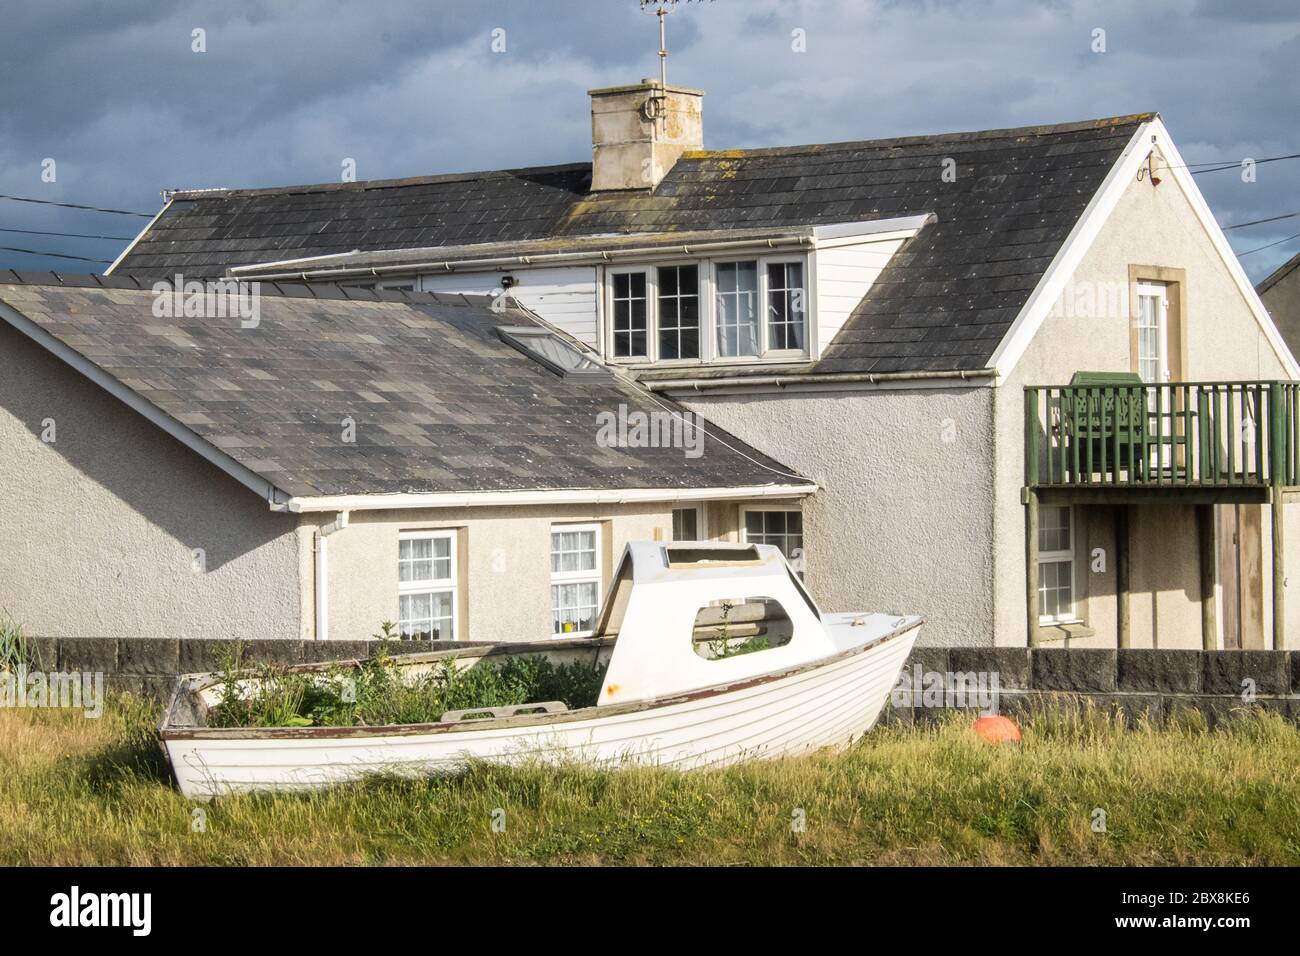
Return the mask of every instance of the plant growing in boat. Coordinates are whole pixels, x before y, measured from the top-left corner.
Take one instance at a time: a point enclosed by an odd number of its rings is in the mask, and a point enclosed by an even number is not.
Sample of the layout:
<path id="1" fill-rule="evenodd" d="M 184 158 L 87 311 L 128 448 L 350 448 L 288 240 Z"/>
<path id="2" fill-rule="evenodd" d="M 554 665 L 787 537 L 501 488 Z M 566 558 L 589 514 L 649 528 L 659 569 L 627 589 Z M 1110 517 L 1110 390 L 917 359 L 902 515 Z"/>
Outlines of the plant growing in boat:
<path id="1" fill-rule="evenodd" d="M 581 663 L 556 664 L 541 656 L 513 656 L 498 666 L 488 659 L 464 668 L 453 657 L 438 662 L 429 672 L 407 677 L 383 644 L 371 658 L 353 669 L 336 663 L 323 673 L 294 672 L 275 665 L 262 665 L 249 671 L 242 663 L 243 647 L 232 649 L 222 662 L 220 699 L 208 714 L 209 727 L 371 726 L 437 722 L 448 712 L 559 700 L 572 709 L 594 706 L 603 682 L 604 668 Z"/>
<path id="2" fill-rule="evenodd" d="M 713 660 L 734 657 L 781 646 L 788 642 L 793 632 L 789 619 L 778 603 L 766 598 L 752 598 L 745 600 L 721 600 L 700 609 L 696 616 L 695 633 L 696 652 L 701 656 Z M 741 612 L 737 618 L 732 617 L 738 608 Z"/>

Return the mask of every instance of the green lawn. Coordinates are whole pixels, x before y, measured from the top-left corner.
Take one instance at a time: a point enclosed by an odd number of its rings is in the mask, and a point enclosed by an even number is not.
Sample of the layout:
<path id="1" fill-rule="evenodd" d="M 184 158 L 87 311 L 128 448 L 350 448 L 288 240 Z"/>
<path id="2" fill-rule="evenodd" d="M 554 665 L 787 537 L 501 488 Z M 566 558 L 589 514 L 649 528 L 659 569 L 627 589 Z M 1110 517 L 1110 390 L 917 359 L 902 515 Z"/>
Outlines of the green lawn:
<path id="1" fill-rule="evenodd" d="M 1097 713 L 1039 715 L 1025 722 L 1022 745 L 990 745 L 973 736 L 962 717 L 929 729 L 879 728 L 848 752 L 752 764 L 714 772 L 477 767 L 457 776 L 420 781 L 381 780 L 317 794 L 229 798 L 204 806 L 204 827 L 196 829 L 195 808 L 172 788 L 154 736 L 155 708 L 129 697 L 111 698 L 104 717 L 93 721 L 71 712 L 0 710 L 0 864 L 555 864 L 559 863 L 656 864 L 1293 864 L 1300 863 L 1300 731 L 1274 717 L 1245 715 L 1229 729 L 1126 727 Z M 1105 833 L 1092 828 L 1097 808 L 1105 811 Z"/>

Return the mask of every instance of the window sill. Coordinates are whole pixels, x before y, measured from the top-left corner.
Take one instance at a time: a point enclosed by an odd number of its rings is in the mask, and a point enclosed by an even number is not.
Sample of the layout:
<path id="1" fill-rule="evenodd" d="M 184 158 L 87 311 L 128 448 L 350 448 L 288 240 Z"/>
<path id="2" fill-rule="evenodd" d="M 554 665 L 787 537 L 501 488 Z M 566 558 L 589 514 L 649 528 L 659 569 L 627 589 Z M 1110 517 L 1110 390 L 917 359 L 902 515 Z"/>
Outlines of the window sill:
<path id="1" fill-rule="evenodd" d="M 1035 628 L 1035 641 L 1039 643 L 1075 639 L 1087 638 L 1095 636 L 1096 631 L 1084 622 L 1080 621 L 1075 622 L 1041 623 Z"/>

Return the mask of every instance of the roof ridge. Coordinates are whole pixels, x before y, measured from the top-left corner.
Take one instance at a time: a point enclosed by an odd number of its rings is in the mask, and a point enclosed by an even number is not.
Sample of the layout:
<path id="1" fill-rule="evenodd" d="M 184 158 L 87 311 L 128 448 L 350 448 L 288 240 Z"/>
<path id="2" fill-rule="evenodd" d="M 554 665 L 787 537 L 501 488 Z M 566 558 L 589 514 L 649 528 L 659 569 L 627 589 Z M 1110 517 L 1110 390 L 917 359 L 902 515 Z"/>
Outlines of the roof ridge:
<path id="1" fill-rule="evenodd" d="M 178 189 L 171 193 L 172 200 L 221 198 L 220 199 L 301 193 L 365 191 L 376 189 L 400 188 L 412 186 L 502 178 L 518 178 L 540 174 L 590 170 L 592 163 L 571 163 L 500 169 L 459 172 L 351 182 L 332 182 L 269 187 Z"/>
<path id="2" fill-rule="evenodd" d="M 865 140 L 850 140 L 825 143 L 716 150 L 689 150 L 682 154 L 684 158 L 725 158 L 747 156 L 786 155 L 815 150 L 828 150 L 862 148 L 883 148 L 934 142 L 986 140 L 1016 136 L 1057 134 L 1103 128 L 1107 126 L 1119 127 L 1147 122 L 1158 117 L 1157 111 L 1139 113 L 1050 124 L 967 131 L 957 131 Z"/>
<path id="3" fill-rule="evenodd" d="M 798 154 L 806 151 L 858 148 L 883 148 L 921 143 L 1000 138 L 1016 135 L 1043 135 L 1064 133 L 1107 126 L 1124 126 L 1148 121 L 1158 116 L 1156 111 L 1104 117 L 1058 123 L 980 130 L 922 134 L 910 136 L 764 147 L 711 150 L 689 150 L 682 154 L 684 159 Z M 203 199 L 226 199 L 293 194 L 332 192 L 362 192 L 373 190 L 565 172 L 590 171 L 590 161 L 504 169 L 482 170 L 351 182 L 303 184 L 267 187 L 177 189 L 171 195 L 172 200 Z"/>

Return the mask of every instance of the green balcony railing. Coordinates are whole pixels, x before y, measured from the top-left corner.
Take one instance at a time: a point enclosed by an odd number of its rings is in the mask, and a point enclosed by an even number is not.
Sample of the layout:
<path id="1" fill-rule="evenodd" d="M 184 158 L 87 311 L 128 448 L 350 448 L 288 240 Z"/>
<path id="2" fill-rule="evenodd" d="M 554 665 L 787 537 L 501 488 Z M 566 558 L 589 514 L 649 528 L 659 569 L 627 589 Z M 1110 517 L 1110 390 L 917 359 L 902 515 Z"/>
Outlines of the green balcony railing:
<path id="1" fill-rule="evenodd" d="M 1214 487 L 1295 485 L 1300 471 L 1300 383 L 1285 381 L 1242 381 L 1238 382 L 1185 382 L 1154 384 L 1078 384 L 1062 386 L 1030 386 L 1025 388 L 1025 483 L 1031 487 L 1115 485 L 1145 487 Z"/>

